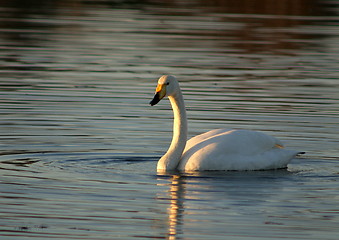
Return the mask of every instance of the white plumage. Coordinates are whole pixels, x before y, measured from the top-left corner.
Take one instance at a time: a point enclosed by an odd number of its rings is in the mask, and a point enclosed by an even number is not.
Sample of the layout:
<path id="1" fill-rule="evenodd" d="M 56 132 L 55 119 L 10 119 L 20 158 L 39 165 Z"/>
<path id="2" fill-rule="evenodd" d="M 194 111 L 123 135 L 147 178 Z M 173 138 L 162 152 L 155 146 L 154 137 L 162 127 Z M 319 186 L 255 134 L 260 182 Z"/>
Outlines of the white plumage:
<path id="1" fill-rule="evenodd" d="M 183 153 L 178 168 L 180 170 L 187 170 L 191 171 L 198 170 L 242 170 L 275 169 L 286 167 L 289 162 L 298 152 L 284 149 L 281 149 L 282 145 L 279 140 L 275 138 L 260 132 L 245 130 L 233 130 L 217 129 L 194 137 L 189 140 Z"/>
<path id="2" fill-rule="evenodd" d="M 185 105 L 179 85 L 175 77 L 165 75 L 159 78 L 155 96 L 149 104 L 153 105 L 157 104 L 163 97 L 168 96 L 170 100 L 174 113 L 173 136 L 172 142 L 166 154 L 158 161 L 157 171 L 167 171 L 176 169 L 182 171 L 226 170 L 264 170 L 271 169 L 286 168 L 288 163 L 300 152 L 285 149 L 280 141 L 273 137 L 260 132 L 245 130 L 236 130 L 216 129 L 196 136 L 187 141 L 187 123 Z"/>

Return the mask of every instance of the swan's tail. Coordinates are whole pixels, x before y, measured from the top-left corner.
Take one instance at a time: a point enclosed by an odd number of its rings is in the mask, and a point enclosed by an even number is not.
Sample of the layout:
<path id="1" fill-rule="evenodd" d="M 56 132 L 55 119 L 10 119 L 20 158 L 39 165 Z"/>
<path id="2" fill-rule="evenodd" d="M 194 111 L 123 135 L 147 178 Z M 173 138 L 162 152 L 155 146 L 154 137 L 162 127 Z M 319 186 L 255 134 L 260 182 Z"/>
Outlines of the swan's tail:
<path id="1" fill-rule="evenodd" d="M 294 156 L 298 157 L 304 154 L 306 154 L 306 152 L 299 152 Z"/>

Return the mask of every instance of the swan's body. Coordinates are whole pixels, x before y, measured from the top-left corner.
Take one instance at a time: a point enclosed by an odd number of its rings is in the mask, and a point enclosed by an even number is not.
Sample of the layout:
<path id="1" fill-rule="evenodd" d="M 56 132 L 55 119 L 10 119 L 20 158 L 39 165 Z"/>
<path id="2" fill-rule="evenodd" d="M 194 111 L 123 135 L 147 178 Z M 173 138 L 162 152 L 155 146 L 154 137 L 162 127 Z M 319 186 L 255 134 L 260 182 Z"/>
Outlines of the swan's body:
<path id="1" fill-rule="evenodd" d="M 260 170 L 286 168 L 288 163 L 300 152 L 290 150 L 286 150 L 278 139 L 260 132 L 245 130 L 236 130 L 216 129 L 196 136 L 187 141 L 187 123 L 185 105 L 179 85 L 175 77 L 165 75 L 158 79 L 158 85 L 156 90 L 156 94 L 150 103 L 152 106 L 158 103 L 163 97 L 168 96 L 172 106 L 174 114 L 173 137 L 170 147 L 164 156 L 158 161 L 157 170 L 162 171 L 176 170 L 185 171 L 224 170 Z"/>

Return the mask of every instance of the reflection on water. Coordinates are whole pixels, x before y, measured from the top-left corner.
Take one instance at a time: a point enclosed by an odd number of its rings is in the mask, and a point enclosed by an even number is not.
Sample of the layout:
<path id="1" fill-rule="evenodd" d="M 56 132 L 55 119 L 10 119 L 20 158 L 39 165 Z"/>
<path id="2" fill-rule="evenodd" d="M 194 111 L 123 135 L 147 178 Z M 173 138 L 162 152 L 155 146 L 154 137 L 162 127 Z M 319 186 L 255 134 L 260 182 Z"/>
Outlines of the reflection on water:
<path id="1" fill-rule="evenodd" d="M 264 0 L 216 1 L 37 1 L 16 1 L 0 1 L 1 22 L 0 85 L 0 169 L 1 235 L 7 239 L 30 239 L 43 238 L 66 239 L 225 239 L 281 238 L 302 239 L 337 239 L 339 218 L 337 207 L 338 197 L 338 128 L 338 67 L 339 61 L 338 40 L 338 1 L 322 1 L 290 0 L 274 2 Z M 154 108 L 148 107 L 157 77 L 167 73 L 176 75 L 182 86 L 188 112 L 190 136 L 215 128 L 243 128 L 263 131 L 282 139 L 288 147 L 306 152 L 306 159 L 295 159 L 285 171 L 234 172 L 211 172 L 189 175 L 171 174 L 156 177 L 156 161 L 166 150 L 170 142 L 172 127 L 172 113 L 166 101 Z"/>
<path id="2" fill-rule="evenodd" d="M 168 231 L 169 239 L 176 239 L 176 236 L 183 233 L 181 229 L 183 212 L 184 212 L 184 207 L 183 203 L 184 199 L 184 192 L 183 183 L 180 175 L 173 175 L 172 178 L 170 188 L 170 206 L 168 210 L 169 220 L 169 229 Z"/>
<path id="3" fill-rule="evenodd" d="M 323 237 L 327 239 L 335 239 L 333 234 L 337 234 L 333 220 L 338 218 L 335 202 L 328 202 L 328 196 L 319 196 L 316 189 L 309 191 L 314 182 L 320 176 L 308 176 L 301 173 L 294 173 L 284 170 L 276 171 L 258 171 L 245 174 L 237 172 L 221 173 L 213 172 L 187 176 L 174 175 L 168 178 L 169 183 L 168 234 L 168 239 L 179 239 L 184 238 L 204 239 L 208 237 L 212 239 L 220 239 L 220 235 L 226 239 L 230 239 L 235 236 L 247 238 L 263 238 L 268 237 L 283 238 L 287 236 L 297 236 L 301 239 Z M 318 205 L 320 200 L 325 200 L 330 205 Z M 334 181 L 338 176 L 333 176 L 323 181 Z M 159 201 L 167 198 L 158 198 Z M 316 222 L 317 226 L 312 225 Z M 328 229 L 330 232 L 325 233 Z"/>

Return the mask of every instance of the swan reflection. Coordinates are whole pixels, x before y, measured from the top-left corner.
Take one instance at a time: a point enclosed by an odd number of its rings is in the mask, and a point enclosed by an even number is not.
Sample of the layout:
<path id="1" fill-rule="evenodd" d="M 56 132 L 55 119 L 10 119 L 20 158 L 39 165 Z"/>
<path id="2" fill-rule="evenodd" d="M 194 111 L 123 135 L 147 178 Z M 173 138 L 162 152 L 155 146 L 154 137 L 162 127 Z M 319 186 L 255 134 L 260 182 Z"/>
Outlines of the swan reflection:
<path id="1" fill-rule="evenodd" d="M 284 191 L 281 191 L 287 183 L 287 187 L 294 178 L 294 173 L 286 170 L 279 170 L 275 171 L 233 172 L 198 172 L 194 174 L 180 174 L 180 173 L 160 175 L 158 181 L 167 181 L 167 183 L 158 184 L 164 187 L 168 187 L 160 194 L 166 193 L 167 196 L 157 196 L 160 201 L 166 200 L 166 218 L 165 230 L 167 239 L 175 240 L 184 238 L 187 235 L 204 234 L 211 231 L 219 232 L 224 234 L 231 233 L 240 226 L 253 227 L 266 227 L 265 222 L 280 222 L 270 213 L 281 214 L 285 213 L 277 211 L 277 207 L 281 205 L 280 199 L 284 199 Z M 242 223 L 238 226 L 235 222 L 240 216 Z M 258 221 L 257 216 L 262 216 L 262 222 Z M 252 224 L 257 221 L 257 226 Z"/>
<path id="2" fill-rule="evenodd" d="M 168 193 L 168 197 L 164 198 L 169 200 L 169 205 L 167 209 L 167 217 L 168 215 L 166 226 L 166 231 L 167 239 L 174 240 L 179 239 L 178 235 L 182 234 L 182 227 L 184 211 L 185 187 L 185 183 L 182 176 L 178 174 L 172 174 L 168 175 L 164 175 L 165 178 L 170 177 L 170 179 L 167 179 L 171 182 L 169 184 L 165 184 L 165 186 L 169 186 L 169 188 L 166 192 Z M 163 176 L 159 176 L 159 180 L 163 180 Z M 157 199 L 164 199 L 162 196 Z M 163 185 L 162 183 L 157 185 Z"/>
<path id="3" fill-rule="evenodd" d="M 185 190 L 183 186 L 183 181 L 181 176 L 179 175 L 173 175 L 171 181 L 172 181 L 170 187 L 170 206 L 168 210 L 169 220 L 169 226 L 168 231 L 169 239 L 176 239 L 177 234 L 182 232 L 181 229 L 182 219 L 184 210 L 184 206 L 183 202 Z"/>

